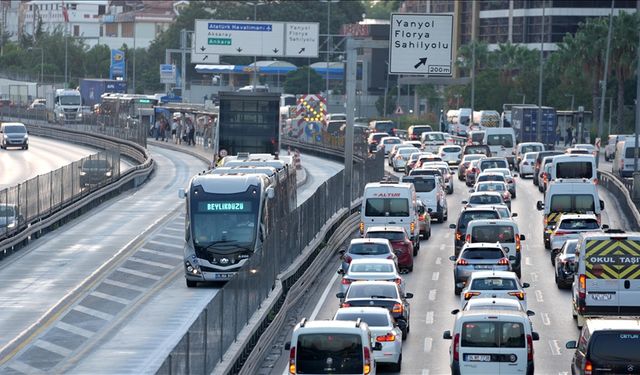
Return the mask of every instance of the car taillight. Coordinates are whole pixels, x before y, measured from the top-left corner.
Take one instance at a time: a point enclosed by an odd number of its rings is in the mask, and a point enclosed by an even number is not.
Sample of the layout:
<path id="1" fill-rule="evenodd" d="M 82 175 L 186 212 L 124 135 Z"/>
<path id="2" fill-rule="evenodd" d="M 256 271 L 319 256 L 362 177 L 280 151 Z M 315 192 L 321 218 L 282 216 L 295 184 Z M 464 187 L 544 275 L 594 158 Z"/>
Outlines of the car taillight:
<path id="1" fill-rule="evenodd" d="M 411 222 L 410 225 L 410 229 L 411 233 L 413 233 L 415 229 L 415 222 Z"/>
<path id="2" fill-rule="evenodd" d="M 364 234 L 364 223 L 362 222 L 360 222 L 359 227 L 360 233 L 363 234 Z"/>
<path id="3" fill-rule="evenodd" d="M 460 339 L 460 335 L 458 332 L 456 335 L 455 333 L 453 344 L 453 360 L 458 361 L 459 361 L 459 349 Z"/>
<path id="4" fill-rule="evenodd" d="M 295 374 L 296 372 L 296 360 L 295 362 L 296 351 L 295 347 L 291 347 L 290 349 L 289 366 L 289 373 L 291 374 Z"/>
<path id="5" fill-rule="evenodd" d="M 402 280 L 401 278 L 397 278 L 396 277 L 395 282 L 397 285 L 401 285 L 402 281 Z"/>
<path id="6" fill-rule="evenodd" d="M 464 297 L 465 300 L 468 300 L 475 296 L 477 296 L 481 294 L 480 292 L 465 292 Z"/>
<path id="7" fill-rule="evenodd" d="M 393 255 L 390 255 L 385 258 L 387 259 L 393 259 Z"/>
<path id="8" fill-rule="evenodd" d="M 527 335 L 527 357 L 528 361 L 533 361 L 534 357 L 533 359 L 534 354 L 533 343 L 532 335 Z"/>
<path id="9" fill-rule="evenodd" d="M 462 233 L 460 231 L 456 231 L 455 234 L 455 240 L 457 241 L 461 241 L 462 239 Z"/>
<path id="10" fill-rule="evenodd" d="M 554 234 L 556 236 L 562 236 L 570 234 L 570 232 L 557 230 Z"/>
<path id="11" fill-rule="evenodd" d="M 363 370 L 363 374 L 366 375 L 370 374 L 371 370 L 371 357 L 370 348 L 366 346 L 364 348 L 364 359 Z"/>
<path id="12" fill-rule="evenodd" d="M 543 219 L 543 225 L 546 229 L 547 223 L 548 225 L 548 220 L 547 216 L 544 216 Z"/>
<path id="13" fill-rule="evenodd" d="M 350 303 L 344 302 L 341 304 L 341 307 L 345 308 L 346 307 L 351 307 Z"/>
<path id="14" fill-rule="evenodd" d="M 394 333 L 392 332 L 390 332 L 385 335 L 376 337 L 376 341 L 381 342 L 391 342 L 395 341 L 396 337 Z"/>
<path id="15" fill-rule="evenodd" d="M 521 248 L 521 244 L 520 235 L 516 235 L 516 242 L 515 242 L 516 244 L 515 249 L 516 247 L 516 252 L 519 252 Z"/>
<path id="16" fill-rule="evenodd" d="M 465 259 L 461 258 L 459 258 L 456 263 L 458 265 L 467 265 L 469 264 Z"/>
<path id="17" fill-rule="evenodd" d="M 517 291 L 519 292 L 511 292 L 507 293 L 511 296 L 514 296 L 518 298 L 520 300 L 524 300 L 526 294 L 523 292 L 521 291 Z"/>
<path id="18" fill-rule="evenodd" d="M 344 259 L 346 263 L 350 263 L 352 260 L 352 258 L 350 256 L 346 255 L 345 254 Z"/>
<path id="19" fill-rule="evenodd" d="M 509 265 L 509 261 L 508 258 L 501 258 L 498 262 L 497 264 L 500 265 Z"/>
<path id="20" fill-rule="evenodd" d="M 598 185 L 598 180 L 596 177 L 594 180 L 594 184 L 597 185 Z"/>
<path id="21" fill-rule="evenodd" d="M 470 234 L 466 234 L 465 238 L 465 242 L 470 243 L 471 241 L 471 236 Z"/>
<path id="22" fill-rule="evenodd" d="M 399 303 L 395 303 L 393 307 L 391 312 L 394 313 L 402 313 L 403 311 L 403 305 Z"/>
<path id="23" fill-rule="evenodd" d="M 585 299 L 586 297 L 586 275 L 584 274 L 580 274 L 578 279 L 579 283 L 578 297 L 581 299 Z"/>
<path id="24" fill-rule="evenodd" d="M 592 375 L 593 370 L 593 366 L 590 360 L 586 360 L 584 366 L 584 374 L 587 375 Z"/>
<path id="25" fill-rule="evenodd" d="M 341 280 L 341 284 L 346 285 L 350 285 L 352 281 L 349 279 L 344 278 Z"/>

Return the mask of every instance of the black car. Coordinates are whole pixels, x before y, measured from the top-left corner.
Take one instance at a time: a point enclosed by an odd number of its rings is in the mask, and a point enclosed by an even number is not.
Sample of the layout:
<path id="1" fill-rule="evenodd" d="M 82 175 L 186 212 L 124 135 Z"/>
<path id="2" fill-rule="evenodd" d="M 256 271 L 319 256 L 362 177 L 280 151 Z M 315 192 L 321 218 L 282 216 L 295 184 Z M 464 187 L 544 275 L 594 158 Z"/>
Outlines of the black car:
<path id="1" fill-rule="evenodd" d="M 108 160 L 100 159 L 84 159 L 79 167 L 80 169 L 80 177 L 79 181 L 81 187 L 100 184 L 105 182 L 112 177 L 113 170 L 111 164 Z"/>
<path id="2" fill-rule="evenodd" d="M 335 296 L 341 300 L 340 307 L 380 307 L 387 308 L 397 322 L 399 327 L 402 331 L 403 339 L 405 339 L 410 330 L 410 305 L 407 300 L 413 298 L 413 293 L 407 293 L 403 294 L 398 284 L 391 281 L 357 281 L 350 284 L 349 288 L 346 293 L 339 292 Z"/>
<path id="3" fill-rule="evenodd" d="M 451 224 L 449 228 L 455 229 L 454 242 L 454 254 L 457 258 L 461 249 L 465 242 L 466 231 L 468 223 L 473 220 L 486 219 L 499 219 L 500 217 L 499 213 L 492 208 L 482 207 L 478 207 L 474 208 L 468 208 L 462 211 L 458 219 L 457 224 Z"/>
<path id="4" fill-rule="evenodd" d="M 555 270 L 555 282 L 558 288 L 570 288 L 572 285 L 574 277 L 575 257 L 576 249 L 578 241 L 577 239 L 573 239 L 565 241 L 565 242 L 561 249 L 553 249 L 551 252 L 551 260 Z"/>
<path id="5" fill-rule="evenodd" d="M 614 318 L 608 319 L 600 318 L 598 319 L 587 319 L 581 332 L 579 341 L 570 341 L 566 343 L 566 349 L 576 349 L 571 364 L 571 373 L 583 375 L 588 374 L 640 374 L 640 326 L 637 318 Z"/>
<path id="6" fill-rule="evenodd" d="M 541 165 L 542 160 L 546 157 L 549 156 L 562 155 L 563 153 L 559 151 L 539 151 L 537 157 L 536 156 L 534 167 L 533 182 L 536 186 L 539 184 L 538 177 L 540 171 Z"/>

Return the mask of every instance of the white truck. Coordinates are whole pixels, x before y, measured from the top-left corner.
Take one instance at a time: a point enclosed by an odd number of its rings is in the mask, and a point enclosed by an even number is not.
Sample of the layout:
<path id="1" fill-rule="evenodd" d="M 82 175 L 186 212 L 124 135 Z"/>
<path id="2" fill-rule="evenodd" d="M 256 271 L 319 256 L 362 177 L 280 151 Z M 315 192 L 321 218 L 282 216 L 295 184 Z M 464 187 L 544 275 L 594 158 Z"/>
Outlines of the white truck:
<path id="1" fill-rule="evenodd" d="M 73 122 L 82 122 L 83 119 L 81 94 L 79 90 L 71 89 L 57 89 L 50 93 L 51 98 L 46 99 L 49 106 L 48 121 L 61 124 Z"/>

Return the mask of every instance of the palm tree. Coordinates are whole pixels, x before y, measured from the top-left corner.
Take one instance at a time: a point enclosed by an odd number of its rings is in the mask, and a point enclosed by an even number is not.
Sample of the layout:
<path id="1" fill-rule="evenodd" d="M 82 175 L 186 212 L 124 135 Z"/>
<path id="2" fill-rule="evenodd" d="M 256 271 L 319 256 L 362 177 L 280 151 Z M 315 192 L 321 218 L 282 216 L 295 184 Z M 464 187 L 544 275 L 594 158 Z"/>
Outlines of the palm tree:
<path id="1" fill-rule="evenodd" d="M 636 50 L 638 43 L 638 35 L 637 31 L 640 26 L 640 19 L 637 13 L 632 14 L 621 12 L 614 20 L 612 38 L 611 64 L 616 76 L 617 82 L 617 123 L 619 127 L 623 126 L 624 114 L 624 86 L 626 81 L 633 76 L 635 69 Z"/>

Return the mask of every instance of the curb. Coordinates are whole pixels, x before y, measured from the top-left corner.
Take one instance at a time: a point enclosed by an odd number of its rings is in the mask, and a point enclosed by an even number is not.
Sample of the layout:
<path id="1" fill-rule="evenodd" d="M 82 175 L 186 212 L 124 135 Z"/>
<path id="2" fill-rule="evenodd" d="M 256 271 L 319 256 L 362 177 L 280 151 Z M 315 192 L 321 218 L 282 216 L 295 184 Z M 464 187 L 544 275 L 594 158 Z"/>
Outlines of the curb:
<path id="1" fill-rule="evenodd" d="M 211 160 L 200 153 L 196 151 L 193 151 L 189 149 L 185 149 L 184 147 L 180 146 L 167 142 L 156 141 L 148 138 L 147 142 L 149 145 L 153 145 L 159 147 L 185 153 L 197 158 L 202 161 L 209 167 L 211 163 Z"/>

